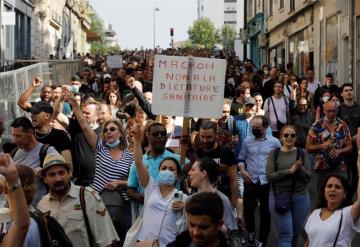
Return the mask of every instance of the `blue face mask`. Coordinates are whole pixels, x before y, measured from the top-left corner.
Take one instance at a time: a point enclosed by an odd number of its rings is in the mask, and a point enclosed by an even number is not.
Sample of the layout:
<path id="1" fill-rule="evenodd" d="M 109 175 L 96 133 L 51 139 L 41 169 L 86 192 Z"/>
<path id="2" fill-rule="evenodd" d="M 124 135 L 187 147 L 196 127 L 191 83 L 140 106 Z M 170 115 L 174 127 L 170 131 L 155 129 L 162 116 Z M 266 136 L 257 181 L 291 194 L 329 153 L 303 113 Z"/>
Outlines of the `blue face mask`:
<path id="1" fill-rule="evenodd" d="M 161 170 L 159 173 L 159 183 L 161 184 L 168 185 L 172 185 L 174 184 L 176 179 L 174 173 L 172 171 L 168 170 Z"/>
<path id="2" fill-rule="evenodd" d="M 107 146 L 112 149 L 112 148 L 116 148 L 120 143 L 120 140 L 118 139 L 116 140 L 112 143 L 107 143 L 106 141 L 106 146 Z"/>

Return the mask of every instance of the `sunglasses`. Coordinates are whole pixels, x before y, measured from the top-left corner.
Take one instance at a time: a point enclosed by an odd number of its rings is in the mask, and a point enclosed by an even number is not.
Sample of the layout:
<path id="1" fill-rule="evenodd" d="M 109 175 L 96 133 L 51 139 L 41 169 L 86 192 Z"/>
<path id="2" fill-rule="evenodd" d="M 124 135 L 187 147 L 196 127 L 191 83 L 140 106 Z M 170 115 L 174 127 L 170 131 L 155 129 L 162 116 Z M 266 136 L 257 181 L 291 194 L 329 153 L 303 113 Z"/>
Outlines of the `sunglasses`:
<path id="1" fill-rule="evenodd" d="M 109 127 L 111 128 L 104 128 L 103 131 L 105 133 L 109 132 L 107 131 L 113 132 L 117 130 L 117 128 L 113 127 Z"/>
<path id="2" fill-rule="evenodd" d="M 158 132 L 154 132 L 150 134 L 154 137 L 158 137 L 158 136 L 162 137 L 166 137 L 167 135 L 166 131 L 156 131 Z"/>
<path id="3" fill-rule="evenodd" d="M 296 136 L 296 134 L 292 134 L 286 133 L 282 135 L 286 138 L 290 138 L 288 137 L 292 138 L 295 138 Z"/>

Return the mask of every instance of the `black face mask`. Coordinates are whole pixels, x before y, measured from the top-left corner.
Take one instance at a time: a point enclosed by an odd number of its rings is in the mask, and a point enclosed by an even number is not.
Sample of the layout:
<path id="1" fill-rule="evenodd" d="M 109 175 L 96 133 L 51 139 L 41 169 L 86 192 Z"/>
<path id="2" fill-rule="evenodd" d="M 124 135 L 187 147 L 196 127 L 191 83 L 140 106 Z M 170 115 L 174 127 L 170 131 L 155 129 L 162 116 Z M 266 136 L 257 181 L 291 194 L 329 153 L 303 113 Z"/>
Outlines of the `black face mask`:
<path id="1" fill-rule="evenodd" d="M 262 133 L 261 129 L 252 128 L 252 132 L 255 137 L 256 138 L 257 138 L 261 137 Z"/>

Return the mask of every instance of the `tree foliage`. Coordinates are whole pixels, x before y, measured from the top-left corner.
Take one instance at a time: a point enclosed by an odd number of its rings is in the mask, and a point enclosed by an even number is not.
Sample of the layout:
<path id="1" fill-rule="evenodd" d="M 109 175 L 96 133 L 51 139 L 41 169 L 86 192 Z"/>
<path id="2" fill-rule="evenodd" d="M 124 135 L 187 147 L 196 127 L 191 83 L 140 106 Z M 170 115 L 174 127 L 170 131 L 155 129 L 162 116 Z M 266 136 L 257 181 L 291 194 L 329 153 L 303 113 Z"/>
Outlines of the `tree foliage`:
<path id="1" fill-rule="evenodd" d="M 98 41 L 91 42 L 90 53 L 93 54 L 105 55 L 113 53 L 114 54 L 119 53 L 120 49 L 119 45 L 111 46 L 106 36 L 106 28 L 104 22 L 98 15 L 94 9 L 89 5 L 87 6 L 90 10 L 87 14 L 91 22 L 90 30 L 96 33 L 100 36 L 100 40 Z"/>
<path id="2" fill-rule="evenodd" d="M 218 33 L 214 25 L 209 18 L 203 18 L 194 22 L 192 27 L 189 28 L 188 32 L 191 43 L 195 45 L 201 45 L 208 49 L 214 48 L 212 47 L 221 40 Z"/>
<path id="3" fill-rule="evenodd" d="M 234 45 L 234 41 L 236 37 L 236 32 L 234 28 L 228 25 L 224 25 L 221 30 L 222 42 L 222 44 L 225 50 L 233 49 Z"/>

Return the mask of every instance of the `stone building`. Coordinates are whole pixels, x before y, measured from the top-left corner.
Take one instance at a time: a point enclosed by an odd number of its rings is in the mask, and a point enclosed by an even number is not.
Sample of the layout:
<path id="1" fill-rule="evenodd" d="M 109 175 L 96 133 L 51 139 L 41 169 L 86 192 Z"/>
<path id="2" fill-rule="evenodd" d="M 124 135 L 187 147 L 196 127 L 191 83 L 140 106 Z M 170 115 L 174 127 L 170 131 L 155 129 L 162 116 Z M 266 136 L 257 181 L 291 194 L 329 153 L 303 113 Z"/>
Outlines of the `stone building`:
<path id="1" fill-rule="evenodd" d="M 31 43 L 30 38 L 31 28 L 31 20 L 33 13 L 35 0 L 0 0 L 0 15 L 2 15 L 0 19 L 0 65 L 3 66 L 5 62 L 7 64 L 12 64 L 15 59 L 30 58 L 31 54 Z"/>
<path id="2" fill-rule="evenodd" d="M 293 65 L 294 73 L 300 76 L 304 76 L 308 67 L 315 68 L 315 77 L 321 81 L 327 73 L 332 73 L 338 86 L 348 82 L 353 83 L 358 100 L 360 96 L 359 87 L 360 70 L 354 68 L 360 68 L 360 1 L 356 0 L 304 0 L 300 1 L 292 0 L 247 0 L 246 27 L 248 37 L 247 41 L 250 48 L 249 58 L 255 61 L 261 60 L 261 64 L 269 64 L 284 68 L 290 61 Z"/>
<path id="3" fill-rule="evenodd" d="M 72 58 L 78 53 L 83 54 L 89 51 L 88 41 L 97 37 L 90 29 L 90 21 L 86 15 L 87 0 L 59 0 L 55 1 L 45 0 L 36 1 L 32 22 L 31 42 L 32 46 L 32 56 L 36 58 L 46 59 L 51 58 Z"/>

